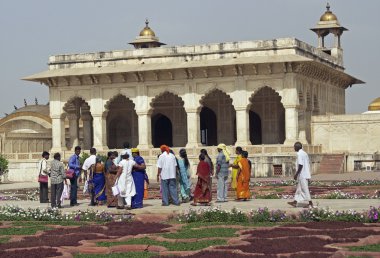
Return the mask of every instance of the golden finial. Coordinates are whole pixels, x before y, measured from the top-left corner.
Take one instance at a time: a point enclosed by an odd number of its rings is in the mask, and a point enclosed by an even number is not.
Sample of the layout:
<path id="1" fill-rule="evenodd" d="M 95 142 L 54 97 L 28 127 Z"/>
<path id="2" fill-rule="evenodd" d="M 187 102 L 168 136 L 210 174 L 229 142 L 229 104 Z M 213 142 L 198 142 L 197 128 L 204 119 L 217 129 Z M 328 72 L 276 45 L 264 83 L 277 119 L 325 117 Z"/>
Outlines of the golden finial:
<path id="1" fill-rule="evenodd" d="M 140 32 L 140 36 L 151 36 L 155 37 L 155 33 L 153 31 L 149 26 L 149 21 L 147 17 L 145 23 L 146 25 L 142 31 Z"/>
<path id="2" fill-rule="evenodd" d="M 326 9 L 325 13 L 321 16 L 320 21 L 336 21 L 338 20 L 335 14 L 333 14 L 330 10 L 330 4 L 328 3 L 327 2 Z"/>

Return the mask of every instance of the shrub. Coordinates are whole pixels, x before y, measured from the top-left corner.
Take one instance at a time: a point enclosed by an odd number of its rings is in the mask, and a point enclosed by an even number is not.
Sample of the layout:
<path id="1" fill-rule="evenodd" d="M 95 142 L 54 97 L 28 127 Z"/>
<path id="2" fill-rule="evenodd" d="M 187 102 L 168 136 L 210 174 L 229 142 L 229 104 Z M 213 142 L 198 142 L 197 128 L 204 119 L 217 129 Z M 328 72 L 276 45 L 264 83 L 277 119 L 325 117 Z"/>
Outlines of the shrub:
<path id="1" fill-rule="evenodd" d="M 101 160 L 103 164 L 104 163 L 107 161 L 107 156 L 103 155 L 97 155 L 97 158 Z"/>
<path id="2" fill-rule="evenodd" d="M 270 214 L 268 208 L 266 207 L 264 208 L 260 208 L 254 211 L 251 211 L 249 214 L 249 218 L 250 216 L 251 221 L 256 222 L 265 222 L 269 221 Z"/>
<path id="3" fill-rule="evenodd" d="M 8 161 L 4 156 L 0 155 L 0 176 L 1 176 L 6 173 L 7 173 L 8 169 L 8 165 L 9 163 Z"/>
<path id="4" fill-rule="evenodd" d="M 80 164 L 84 164 L 84 162 L 90 155 L 88 153 L 84 152 L 81 153 L 83 154 L 79 157 L 80 163 Z"/>
<path id="5" fill-rule="evenodd" d="M 369 211 L 368 212 L 368 218 L 369 222 L 378 222 L 379 219 L 380 207 L 378 209 L 372 206 L 371 206 Z"/>

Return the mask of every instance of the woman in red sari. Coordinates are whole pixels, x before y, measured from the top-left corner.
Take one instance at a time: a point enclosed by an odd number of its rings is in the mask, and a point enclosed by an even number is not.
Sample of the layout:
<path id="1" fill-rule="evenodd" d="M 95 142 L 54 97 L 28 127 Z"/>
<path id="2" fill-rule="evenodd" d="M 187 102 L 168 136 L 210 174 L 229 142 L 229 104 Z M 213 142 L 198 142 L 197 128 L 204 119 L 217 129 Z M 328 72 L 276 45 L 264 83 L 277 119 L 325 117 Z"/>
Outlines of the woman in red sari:
<path id="1" fill-rule="evenodd" d="M 249 199 L 250 197 L 250 192 L 249 188 L 251 167 L 250 163 L 248 159 L 248 152 L 244 151 L 243 150 L 242 157 L 238 163 L 239 169 L 238 168 L 237 183 L 236 193 L 237 195 L 237 200 L 241 201 L 241 200 L 245 201 Z"/>
<path id="2" fill-rule="evenodd" d="M 194 192 L 194 201 L 191 205 L 195 206 L 200 205 L 207 205 L 211 202 L 210 179 L 211 181 L 210 173 L 210 169 L 209 165 L 205 160 L 205 156 L 204 154 L 200 154 L 199 159 L 200 161 L 197 167 L 197 171 L 198 179 Z"/>

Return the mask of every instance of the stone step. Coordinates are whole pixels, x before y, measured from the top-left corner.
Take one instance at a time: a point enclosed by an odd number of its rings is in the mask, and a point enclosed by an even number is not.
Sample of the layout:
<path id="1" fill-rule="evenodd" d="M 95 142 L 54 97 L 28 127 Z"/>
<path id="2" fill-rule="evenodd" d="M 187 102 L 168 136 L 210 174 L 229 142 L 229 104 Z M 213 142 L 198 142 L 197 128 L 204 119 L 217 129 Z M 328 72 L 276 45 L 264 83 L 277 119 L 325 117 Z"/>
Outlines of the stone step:
<path id="1" fill-rule="evenodd" d="M 319 174 L 329 174 L 342 173 L 343 171 L 344 154 L 329 154 L 323 156 L 321 161 L 320 164 L 318 171 Z"/>

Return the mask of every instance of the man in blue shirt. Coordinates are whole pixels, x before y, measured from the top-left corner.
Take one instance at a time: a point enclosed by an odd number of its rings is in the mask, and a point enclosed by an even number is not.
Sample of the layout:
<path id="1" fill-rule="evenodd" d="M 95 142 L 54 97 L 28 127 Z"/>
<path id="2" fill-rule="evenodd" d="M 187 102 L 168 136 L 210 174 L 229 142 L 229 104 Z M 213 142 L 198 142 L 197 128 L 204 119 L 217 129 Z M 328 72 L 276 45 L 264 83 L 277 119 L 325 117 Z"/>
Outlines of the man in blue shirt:
<path id="1" fill-rule="evenodd" d="M 71 188 L 70 189 L 70 206 L 79 205 L 77 201 L 78 178 L 79 177 L 80 177 L 81 170 L 81 166 L 79 158 L 79 156 L 81 152 L 81 147 L 76 145 L 75 149 L 75 153 L 70 157 L 69 162 L 69 168 L 73 170 L 74 170 L 75 174 L 74 174 L 73 178 L 70 179 Z"/>

